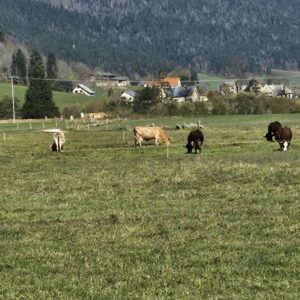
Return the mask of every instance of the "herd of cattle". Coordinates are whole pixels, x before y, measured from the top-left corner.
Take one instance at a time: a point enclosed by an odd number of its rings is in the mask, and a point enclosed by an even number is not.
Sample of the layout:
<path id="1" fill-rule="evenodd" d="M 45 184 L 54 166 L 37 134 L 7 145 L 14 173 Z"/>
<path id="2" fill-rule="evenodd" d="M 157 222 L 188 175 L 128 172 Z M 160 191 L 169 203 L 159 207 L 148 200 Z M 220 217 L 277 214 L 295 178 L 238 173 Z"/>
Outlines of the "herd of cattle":
<path id="1" fill-rule="evenodd" d="M 157 126 L 150 127 L 136 126 L 133 131 L 134 133 L 134 146 L 142 146 L 142 141 L 148 141 L 154 139 L 156 145 L 159 145 L 161 141 L 169 147 L 171 138 L 167 136 L 167 135 L 161 127 Z M 291 148 L 292 132 L 289 127 L 282 127 L 281 123 L 277 121 L 271 122 L 268 126 L 268 131 L 264 137 L 271 142 L 278 142 L 281 151 L 285 151 Z M 192 153 L 194 148 L 195 153 L 200 153 L 204 140 L 204 135 L 200 129 L 194 129 L 189 132 L 187 138 L 187 142 L 186 146 L 187 150 L 187 153 Z M 65 143 L 65 137 L 63 131 L 58 131 L 54 133 L 52 145 L 50 147 L 52 151 L 59 152 L 63 152 L 63 148 Z"/>

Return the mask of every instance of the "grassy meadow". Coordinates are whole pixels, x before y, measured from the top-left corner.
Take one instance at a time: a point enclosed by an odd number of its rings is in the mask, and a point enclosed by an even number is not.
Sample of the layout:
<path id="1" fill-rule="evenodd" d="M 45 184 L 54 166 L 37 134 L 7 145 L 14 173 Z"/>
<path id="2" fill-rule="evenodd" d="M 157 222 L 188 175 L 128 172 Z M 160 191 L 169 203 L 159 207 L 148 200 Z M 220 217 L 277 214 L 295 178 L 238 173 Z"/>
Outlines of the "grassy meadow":
<path id="1" fill-rule="evenodd" d="M 14 124 L 0 124 L 0 165 L 2 177 L 0 183 L 1 254 L 0 259 L 0 299 L 298 299 L 300 292 L 300 196 L 300 168 L 299 115 L 247 116 L 201 116 L 205 140 L 201 155 L 187 155 L 184 147 L 189 130 L 174 130 L 175 124 L 200 120 L 196 118 L 187 119 L 169 118 L 153 120 L 119 120 L 102 125 L 87 127 L 79 123 L 68 123 L 55 121 L 26 123 Z M 150 141 L 140 148 L 132 148 L 133 137 L 132 129 L 135 124 L 144 125 L 150 122 L 167 126 L 167 133 L 174 138 L 168 152 L 164 146 L 155 146 Z M 267 124 L 275 119 L 290 126 L 294 134 L 292 149 L 286 152 L 277 151 L 279 145 L 264 141 Z M 53 153 L 48 150 L 53 135 L 41 130 L 55 126 L 65 129 L 66 142 L 65 153 Z"/>
<path id="2" fill-rule="evenodd" d="M 95 90 L 96 96 L 91 97 L 78 94 L 74 94 L 70 92 L 69 93 L 63 92 L 53 91 L 53 99 L 56 104 L 61 111 L 65 106 L 70 105 L 77 103 L 83 106 L 91 102 L 98 102 L 96 101 L 104 102 L 107 98 L 107 88 L 97 87 Z M 27 88 L 26 86 L 18 85 L 14 85 L 14 92 L 16 99 L 20 100 L 20 103 L 23 104 L 25 100 L 25 95 Z M 10 97 L 12 93 L 12 88 L 10 84 L 6 83 L 0 83 L 0 100 L 6 95 Z M 121 94 L 121 90 L 116 88 L 113 93 L 117 95 Z"/>

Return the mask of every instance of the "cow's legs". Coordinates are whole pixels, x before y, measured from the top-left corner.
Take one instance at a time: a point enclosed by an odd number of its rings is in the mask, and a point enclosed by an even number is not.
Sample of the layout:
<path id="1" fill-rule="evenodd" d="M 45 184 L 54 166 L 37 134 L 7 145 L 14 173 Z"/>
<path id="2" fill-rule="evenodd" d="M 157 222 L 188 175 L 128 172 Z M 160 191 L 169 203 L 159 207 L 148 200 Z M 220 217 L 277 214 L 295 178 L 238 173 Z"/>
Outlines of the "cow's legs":
<path id="1" fill-rule="evenodd" d="M 59 144 L 57 138 L 55 138 L 54 141 L 56 148 L 56 152 L 60 151 L 59 150 Z"/>
<path id="2" fill-rule="evenodd" d="M 58 147 L 58 151 L 61 152 L 61 146 L 59 137 L 59 135 L 57 139 Z"/>
<path id="3" fill-rule="evenodd" d="M 159 143 L 160 141 L 158 136 L 155 136 L 155 144 L 158 145 L 159 145 Z"/>
<path id="4" fill-rule="evenodd" d="M 195 153 L 197 154 L 201 152 L 201 143 L 202 142 L 198 141 L 197 142 L 195 145 Z"/>
<path id="5" fill-rule="evenodd" d="M 143 138 L 139 136 L 136 136 L 134 140 L 134 146 L 142 146 L 142 144 Z"/>

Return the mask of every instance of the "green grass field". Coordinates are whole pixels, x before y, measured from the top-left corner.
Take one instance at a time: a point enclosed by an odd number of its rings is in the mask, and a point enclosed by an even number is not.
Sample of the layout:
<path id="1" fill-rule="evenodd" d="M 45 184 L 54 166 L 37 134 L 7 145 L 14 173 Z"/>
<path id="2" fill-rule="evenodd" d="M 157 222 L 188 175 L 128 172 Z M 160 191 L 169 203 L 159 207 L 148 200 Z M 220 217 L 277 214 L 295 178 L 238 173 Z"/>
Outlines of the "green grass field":
<path id="1" fill-rule="evenodd" d="M 227 81 L 228 81 L 232 80 L 225 77 L 214 75 L 206 74 L 202 73 L 198 73 L 197 76 L 201 87 L 205 87 L 204 86 L 208 88 L 208 90 L 217 90 L 222 82 Z"/>
<path id="2" fill-rule="evenodd" d="M 300 169 L 299 114 L 290 115 L 246 116 L 211 116 L 189 119 L 169 118 L 154 120 L 120 120 L 88 128 L 82 125 L 55 121 L 26 123 L 14 124 L 0 123 L 0 166 L 1 170 L 0 219 L 1 224 L 0 299 L 298 299 L 300 292 L 300 226 Z M 132 127 L 137 124 L 144 125 L 149 122 L 169 126 L 167 133 L 173 137 L 168 156 L 165 146 L 155 146 L 150 141 L 140 148 L 133 148 Z M 176 123 L 200 120 L 204 126 L 205 141 L 201 155 L 187 155 L 184 147 L 189 130 L 173 130 Z M 263 140 L 269 121 L 279 120 L 292 128 L 294 136 L 291 150 L 284 152 L 277 151 L 278 145 Z M 67 126 L 65 152 L 56 154 L 49 151 L 52 133 L 42 132 L 43 124 L 45 128 Z"/>
<path id="3" fill-rule="evenodd" d="M 108 97 L 107 96 L 107 88 L 103 88 L 97 87 L 95 90 L 96 96 L 92 97 L 70 93 L 61 92 L 53 91 L 53 99 L 57 106 L 62 110 L 64 106 L 71 105 L 77 103 L 83 106 L 90 102 L 101 102 L 105 101 Z M 16 98 L 19 99 L 21 104 L 24 102 L 27 87 L 19 85 L 14 85 L 14 93 Z M 12 93 L 12 88 L 10 84 L 4 83 L 0 83 L 0 100 L 6 95 L 11 97 Z M 113 93 L 117 95 L 122 93 L 122 88 L 119 89 L 115 88 Z"/>

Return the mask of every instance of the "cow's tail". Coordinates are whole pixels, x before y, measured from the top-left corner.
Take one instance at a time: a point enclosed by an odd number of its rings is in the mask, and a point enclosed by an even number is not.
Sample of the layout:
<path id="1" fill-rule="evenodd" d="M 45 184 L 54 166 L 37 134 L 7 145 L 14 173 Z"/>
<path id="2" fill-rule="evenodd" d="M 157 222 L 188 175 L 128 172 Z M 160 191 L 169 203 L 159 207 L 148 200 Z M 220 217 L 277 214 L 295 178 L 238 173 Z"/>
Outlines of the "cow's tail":
<path id="1" fill-rule="evenodd" d="M 136 128 L 133 129 L 134 135 L 134 144 L 133 144 L 135 148 L 137 144 L 137 132 Z"/>
<path id="2" fill-rule="evenodd" d="M 60 145 L 60 139 L 58 134 L 57 141 L 57 151 L 60 151 L 61 150 Z"/>

